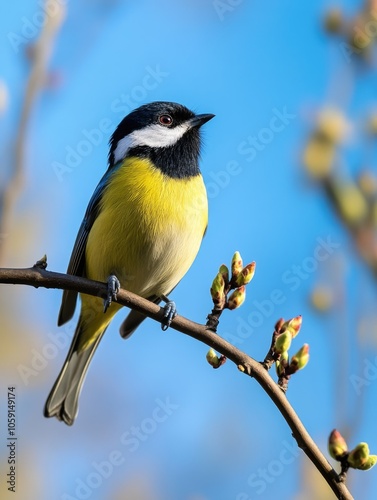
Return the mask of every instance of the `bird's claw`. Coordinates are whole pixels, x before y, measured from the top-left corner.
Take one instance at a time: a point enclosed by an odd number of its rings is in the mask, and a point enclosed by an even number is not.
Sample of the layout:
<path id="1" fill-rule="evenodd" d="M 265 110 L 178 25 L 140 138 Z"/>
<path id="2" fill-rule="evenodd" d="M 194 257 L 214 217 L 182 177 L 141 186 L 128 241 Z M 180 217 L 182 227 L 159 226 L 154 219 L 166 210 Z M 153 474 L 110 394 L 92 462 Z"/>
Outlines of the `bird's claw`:
<path id="1" fill-rule="evenodd" d="M 161 323 L 161 327 L 163 331 L 166 331 L 169 327 L 172 321 L 177 314 L 177 310 L 176 305 L 174 301 L 167 300 L 166 304 L 164 307 L 164 312 L 163 319 Z"/>
<path id="2" fill-rule="evenodd" d="M 117 293 L 119 292 L 120 288 L 120 283 L 118 279 L 115 275 L 111 274 L 108 278 L 107 283 L 108 288 L 107 291 L 107 297 L 104 301 L 104 313 L 105 313 L 110 305 L 111 305 L 112 301 L 117 299 Z"/>

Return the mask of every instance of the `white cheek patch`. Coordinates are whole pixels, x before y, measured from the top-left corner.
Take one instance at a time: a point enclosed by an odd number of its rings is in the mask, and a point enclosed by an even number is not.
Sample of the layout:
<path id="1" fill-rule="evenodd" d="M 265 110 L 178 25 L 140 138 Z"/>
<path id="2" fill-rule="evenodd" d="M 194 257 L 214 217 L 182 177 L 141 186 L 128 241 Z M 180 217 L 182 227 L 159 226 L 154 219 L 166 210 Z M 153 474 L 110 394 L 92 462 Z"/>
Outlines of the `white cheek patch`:
<path id="1" fill-rule="evenodd" d="M 174 128 L 170 128 L 157 124 L 153 124 L 138 130 L 136 130 L 119 141 L 115 150 L 114 151 L 114 163 L 116 163 L 125 157 L 129 149 L 140 146 L 146 146 L 155 148 L 162 147 L 167 147 L 176 143 L 190 127 L 189 123 L 186 122 Z"/>

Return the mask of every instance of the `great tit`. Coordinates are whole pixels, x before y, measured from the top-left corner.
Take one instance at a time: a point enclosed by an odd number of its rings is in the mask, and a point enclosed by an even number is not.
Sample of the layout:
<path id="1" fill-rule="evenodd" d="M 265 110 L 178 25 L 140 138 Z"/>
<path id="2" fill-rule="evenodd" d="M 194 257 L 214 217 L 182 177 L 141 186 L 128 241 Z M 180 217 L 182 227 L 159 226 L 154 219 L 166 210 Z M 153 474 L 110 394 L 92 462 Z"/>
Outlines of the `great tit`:
<path id="1" fill-rule="evenodd" d="M 82 294 L 80 315 L 72 343 L 62 369 L 48 397 L 44 410 L 45 417 L 54 416 L 72 426 L 78 412 L 78 399 L 89 364 L 101 339 L 113 317 L 122 306 L 113 301 L 120 286 L 156 303 L 166 299 L 164 329 L 168 326 L 176 312 L 174 303 L 166 298 L 187 272 L 197 254 L 208 223 L 208 209 L 206 189 L 199 168 L 199 161 L 201 142 L 200 127 L 215 116 L 211 114 L 195 114 L 183 105 L 171 102 L 155 102 L 141 106 L 133 111 L 122 120 L 111 137 L 107 171 L 101 179 L 90 200 L 76 239 L 68 267 L 68 274 L 108 283 L 108 295 L 104 305 L 101 298 Z M 77 300 L 77 291 L 64 291 L 58 321 L 59 326 L 70 320 L 74 313 Z M 129 337 L 145 318 L 140 312 L 130 311 L 120 328 L 122 337 Z"/>

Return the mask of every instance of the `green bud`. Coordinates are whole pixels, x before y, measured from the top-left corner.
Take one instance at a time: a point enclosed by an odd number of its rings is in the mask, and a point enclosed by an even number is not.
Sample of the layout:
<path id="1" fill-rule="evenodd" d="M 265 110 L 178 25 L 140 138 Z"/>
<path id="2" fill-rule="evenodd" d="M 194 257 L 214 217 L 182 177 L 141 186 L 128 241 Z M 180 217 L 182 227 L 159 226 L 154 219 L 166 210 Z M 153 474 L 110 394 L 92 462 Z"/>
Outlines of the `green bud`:
<path id="1" fill-rule="evenodd" d="M 225 294 L 224 290 L 225 284 L 224 280 L 223 275 L 219 272 L 213 281 L 212 286 L 210 290 L 211 296 L 214 303 L 218 308 L 223 308 L 225 304 Z"/>
<path id="2" fill-rule="evenodd" d="M 299 316 L 292 318 L 288 323 L 288 328 L 291 331 L 293 338 L 297 336 L 300 330 L 302 323 L 302 317 L 300 314 Z"/>
<path id="3" fill-rule="evenodd" d="M 328 448 L 330 456 L 336 460 L 338 460 L 348 451 L 347 445 L 345 440 L 338 430 L 334 429 L 331 433 L 329 437 L 328 444 Z"/>
<path id="4" fill-rule="evenodd" d="M 282 333 L 282 328 L 285 323 L 285 322 L 284 318 L 280 318 L 276 323 L 274 328 L 277 333 Z"/>
<path id="5" fill-rule="evenodd" d="M 231 311 L 241 306 L 245 300 L 246 296 L 246 291 L 245 286 L 240 286 L 242 287 L 237 288 L 231 295 L 228 300 L 228 307 Z"/>
<path id="6" fill-rule="evenodd" d="M 302 160 L 304 166 L 311 177 L 319 180 L 328 178 L 331 173 L 333 168 L 336 149 L 335 144 L 326 139 L 322 138 L 322 134 L 318 129 L 309 140 L 304 150 Z"/>
<path id="7" fill-rule="evenodd" d="M 217 368 L 220 366 L 220 362 L 218 357 L 214 350 L 211 348 L 207 353 L 206 358 L 208 362 L 213 368 Z"/>
<path id="8" fill-rule="evenodd" d="M 211 291 L 213 290 L 214 294 L 215 293 L 223 291 L 225 285 L 223 275 L 219 272 L 214 279 L 212 284 Z"/>
<path id="9" fill-rule="evenodd" d="M 277 376 L 280 377 L 283 373 L 284 372 L 284 368 L 280 363 L 278 359 L 275 363 L 275 367 Z"/>
<path id="10" fill-rule="evenodd" d="M 240 253 L 237 251 L 236 251 L 233 256 L 231 264 L 232 278 L 236 278 L 240 272 L 241 272 L 243 267 L 243 262 Z"/>
<path id="11" fill-rule="evenodd" d="M 278 336 L 275 343 L 274 350 L 276 354 L 281 354 L 288 351 L 291 345 L 292 340 L 292 336 L 290 332 L 286 331 Z"/>
<path id="12" fill-rule="evenodd" d="M 302 316 L 300 315 L 284 322 L 280 327 L 280 331 L 283 332 L 287 330 L 291 332 L 293 338 L 297 336 L 300 330 L 302 323 Z"/>
<path id="13" fill-rule="evenodd" d="M 222 264 L 219 269 L 219 273 L 223 276 L 223 278 L 226 286 L 229 282 L 229 272 L 228 267 L 224 264 Z"/>
<path id="14" fill-rule="evenodd" d="M 296 368 L 296 371 L 304 368 L 307 364 L 309 360 L 309 346 L 308 344 L 304 344 L 300 350 L 293 356 L 292 355 L 290 366 Z"/>
<path id="15" fill-rule="evenodd" d="M 336 7 L 331 7 L 329 11 L 326 14 L 324 20 L 324 26 L 327 31 L 332 34 L 337 34 L 341 32 L 345 24 L 343 13 L 340 8 Z"/>
<path id="16" fill-rule="evenodd" d="M 369 455 L 369 456 L 366 462 L 357 469 L 364 470 L 368 470 L 372 468 L 377 462 L 377 455 Z"/>
<path id="17" fill-rule="evenodd" d="M 238 286 L 247 285 L 252 279 L 255 273 L 255 268 L 256 264 L 257 263 L 253 262 L 243 268 L 241 272 L 237 275 L 236 282 Z"/>
<path id="18" fill-rule="evenodd" d="M 368 216 L 368 208 L 369 210 L 368 202 L 365 196 L 356 184 L 352 182 L 334 182 L 333 192 L 339 213 L 345 221 L 352 226 L 361 222 Z"/>
<path id="19" fill-rule="evenodd" d="M 289 358 L 288 351 L 286 351 L 282 353 L 281 354 L 279 359 L 281 361 L 279 362 L 286 366 L 288 365 Z"/>
<path id="20" fill-rule="evenodd" d="M 289 356 L 287 351 L 284 351 L 280 356 L 278 360 L 277 360 L 275 364 L 276 372 L 278 376 L 279 377 L 284 374 L 286 366 L 288 365 Z"/>
<path id="21" fill-rule="evenodd" d="M 349 465 L 353 468 L 359 469 L 361 467 L 365 465 L 368 460 L 369 456 L 369 447 L 367 443 L 363 442 L 361 442 L 350 452 L 347 458 Z"/>

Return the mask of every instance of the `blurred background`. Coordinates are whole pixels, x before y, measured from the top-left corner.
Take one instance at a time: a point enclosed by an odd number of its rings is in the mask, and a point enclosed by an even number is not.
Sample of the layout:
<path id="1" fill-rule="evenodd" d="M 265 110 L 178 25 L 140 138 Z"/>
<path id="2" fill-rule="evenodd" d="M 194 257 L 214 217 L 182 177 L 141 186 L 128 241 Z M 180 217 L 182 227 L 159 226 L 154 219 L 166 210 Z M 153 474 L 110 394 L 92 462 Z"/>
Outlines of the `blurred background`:
<path id="1" fill-rule="evenodd" d="M 211 309 L 209 287 L 221 263 L 229 264 L 234 251 L 239 249 L 245 262 L 257 261 L 256 276 L 248 287 L 246 303 L 239 310 L 223 313 L 218 333 L 258 360 L 267 354 L 275 321 L 303 314 L 303 326 L 292 347 L 293 353 L 308 342 L 311 356 L 308 366 L 291 379 L 287 396 L 316 442 L 327 457 L 327 436 L 336 426 L 353 446 L 364 440 L 376 454 L 377 334 L 376 291 L 377 263 L 377 157 L 377 69 L 374 48 L 377 37 L 377 6 L 375 1 L 312 2 L 244 1 L 240 0 L 162 1 L 83 0 L 79 2 L 22 0 L 7 4 L 7 12 L 0 16 L 1 40 L 0 92 L 1 204 L 0 221 L 1 267 L 29 267 L 46 253 L 50 270 L 65 272 L 77 232 L 90 196 L 106 168 L 109 136 L 123 116 L 139 105 L 156 100 L 177 101 L 201 113 L 214 113 L 217 117 L 204 127 L 204 148 L 201 163 L 210 202 L 210 225 L 196 261 L 173 295 L 180 314 L 202 323 Z M 0 412 L 0 499 L 11 498 L 7 489 L 6 388 L 16 386 L 17 430 L 17 491 L 12 498 L 51 499 L 172 500 L 334 498 L 329 488 L 296 444 L 283 418 L 256 382 L 242 376 L 231 362 L 214 371 L 205 360 L 207 347 L 172 330 L 163 333 L 157 323 L 147 320 L 131 339 L 123 341 L 117 331 L 127 311 L 120 312 L 110 326 L 93 361 L 80 398 L 80 413 L 73 427 L 42 416 L 43 405 L 66 356 L 76 320 L 58 329 L 56 323 L 61 291 L 1 285 Z M 357 499 L 375 499 L 377 471 L 351 471 L 347 485 Z"/>

